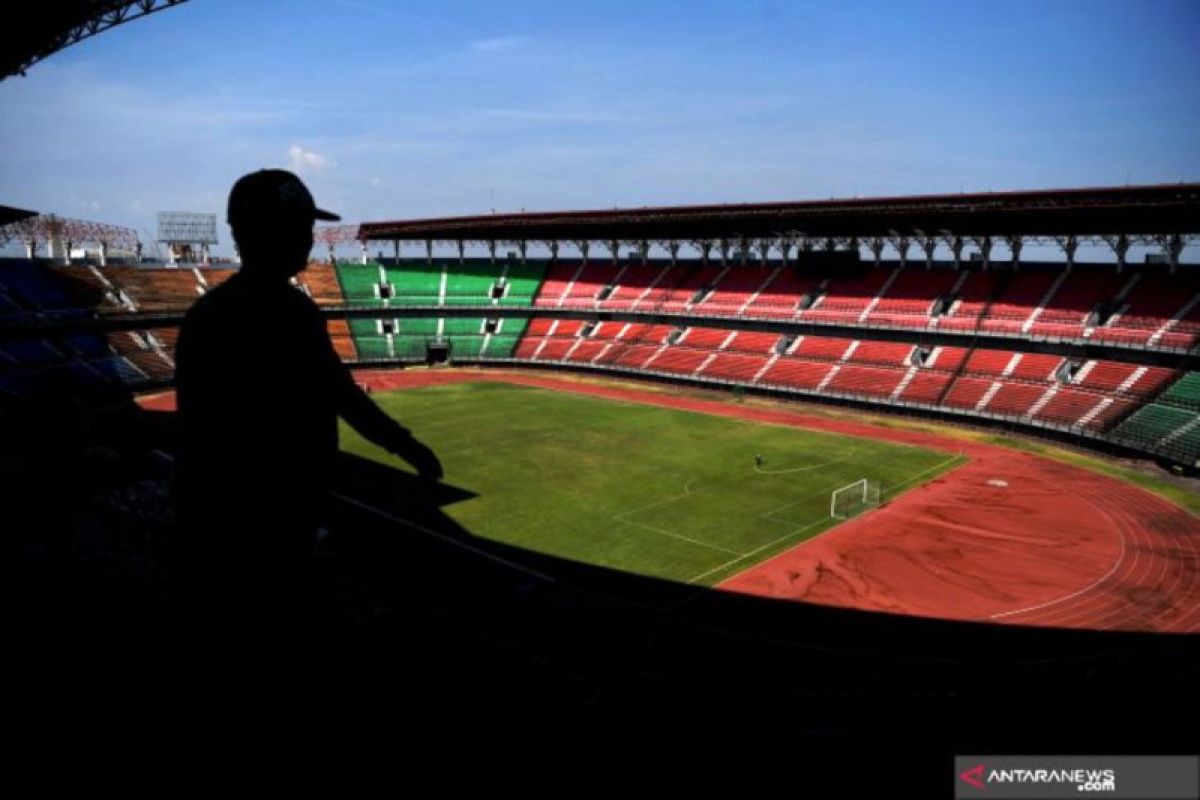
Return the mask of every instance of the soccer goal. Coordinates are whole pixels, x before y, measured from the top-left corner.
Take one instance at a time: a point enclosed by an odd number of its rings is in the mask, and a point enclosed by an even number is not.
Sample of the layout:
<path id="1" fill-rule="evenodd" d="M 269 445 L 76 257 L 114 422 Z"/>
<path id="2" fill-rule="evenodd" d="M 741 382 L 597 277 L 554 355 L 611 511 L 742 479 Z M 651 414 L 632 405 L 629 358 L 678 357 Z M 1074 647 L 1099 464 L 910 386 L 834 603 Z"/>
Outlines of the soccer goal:
<path id="1" fill-rule="evenodd" d="M 831 516 L 836 519 L 846 519 L 856 515 L 867 509 L 879 505 L 880 491 L 880 482 L 868 480 L 864 478 L 848 485 L 834 490 L 831 497 Z"/>

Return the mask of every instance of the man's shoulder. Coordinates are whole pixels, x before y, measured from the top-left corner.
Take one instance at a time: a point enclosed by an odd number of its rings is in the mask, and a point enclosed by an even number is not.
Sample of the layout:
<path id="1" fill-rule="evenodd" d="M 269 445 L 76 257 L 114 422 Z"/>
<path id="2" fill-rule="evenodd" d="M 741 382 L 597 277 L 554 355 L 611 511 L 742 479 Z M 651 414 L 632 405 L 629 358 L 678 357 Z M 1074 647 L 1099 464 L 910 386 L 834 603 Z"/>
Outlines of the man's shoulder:
<path id="1" fill-rule="evenodd" d="M 320 312 L 316 304 L 304 293 L 292 285 L 266 288 L 243 286 L 236 276 L 208 291 L 194 302 L 187 313 L 188 317 L 221 316 L 241 310 L 268 309 L 276 312 L 280 310 L 318 316 Z"/>
<path id="2" fill-rule="evenodd" d="M 185 314 L 184 324 L 190 323 L 195 324 L 220 313 L 221 308 L 227 304 L 226 295 L 228 291 L 225 283 L 208 291 L 193 302 Z"/>
<path id="3" fill-rule="evenodd" d="M 286 294 L 292 303 L 298 308 L 312 314 L 319 314 L 320 310 L 314 300 L 297 286 L 288 284 Z"/>

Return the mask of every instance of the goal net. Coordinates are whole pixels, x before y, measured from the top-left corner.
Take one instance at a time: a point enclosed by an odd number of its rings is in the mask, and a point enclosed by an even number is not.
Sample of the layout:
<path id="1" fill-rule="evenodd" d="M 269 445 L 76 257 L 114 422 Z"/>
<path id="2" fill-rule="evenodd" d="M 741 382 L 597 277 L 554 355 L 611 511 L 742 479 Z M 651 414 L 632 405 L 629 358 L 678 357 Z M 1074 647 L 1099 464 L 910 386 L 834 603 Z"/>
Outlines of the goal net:
<path id="1" fill-rule="evenodd" d="M 831 516 L 836 519 L 846 519 L 856 515 L 869 508 L 879 506 L 880 490 L 880 482 L 862 479 L 846 486 L 833 490 L 831 497 Z"/>

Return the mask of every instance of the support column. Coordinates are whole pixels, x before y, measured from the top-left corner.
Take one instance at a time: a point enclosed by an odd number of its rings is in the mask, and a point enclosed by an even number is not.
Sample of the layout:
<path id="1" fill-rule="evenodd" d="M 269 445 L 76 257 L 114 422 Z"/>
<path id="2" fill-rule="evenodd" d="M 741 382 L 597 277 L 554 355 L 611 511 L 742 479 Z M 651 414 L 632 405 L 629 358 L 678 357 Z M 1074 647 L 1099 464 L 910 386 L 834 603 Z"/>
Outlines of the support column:
<path id="1" fill-rule="evenodd" d="M 771 240 L 767 239 L 760 239 L 757 240 L 755 249 L 759 252 L 762 263 L 765 268 L 769 260 L 770 249 L 772 245 Z"/>
<path id="2" fill-rule="evenodd" d="M 32 260 L 36 257 L 37 239 L 30 237 L 24 241 L 27 259 Z"/>
<path id="3" fill-rule="evenodd" d="M 1117 258 L 1117 270 L 1118 274 L 1122 273 L 1126 264 L 1126 258 L 1130 243 L 1127 234 L 1121 233 L 1114 237 L 1105 237 L 1105 240 L 1113 250 Z"/>
<path id="4" fill-rule="evenodd" d="M 465 240 L 459 240 L 456 242 L 460 268 L 465 265 Z"/>
<path id="5" fill-rule="evenodd" d="M 789 264 L 789 258 L 792 245 L 792 241 L 786 237 L 781 237 L 776 241 L 776 246 L 781 254 L 782 262 L 782 266 L 786 268 Z"/>
<path id="6" fill-rule="evenodd" d="M 645 240 L 638 241 L 638 249 L 641 265 L 645 267 L 648 263 L 648 260 L 650 245 L 649 241 Z"/>
<path id="7" fill-rule="evenodd" d="M 670 259 L 670 263 L 672 267 L 676 267 L 678 253 L 681 245 L 679 241 L 671 239 L 665 243 L 665 248 L 667 249 Z"/>
<path id="8" fill-rule="evenodd" d="M 743 236 L 741 237 L 739 246 L 740 252 L 740 263 L 744 268 L 747 264 L 749 245 L 747 239 Z"/>
<path id="9" fill-rule="evenodd" d="M 360 242 L 360 261 L 362 265 L 367 265 L 369 261 L 368 250 L 368 245 L 365 240 Z M 399 242 L 397 239 L 396 244 L 397 262 L 399 258 Z"/>
<path id="10" fill-rule="evenodd" d="M 427 266 L 432 266 L 432 258 L 433 242 L 430 238 L 425 241 L 426 249 Z"/>
<path id="11" fill-rule="evenodd" d="M 590 240 L 581 240 L 576 242 L 577 247 L 581 254 L 582 258 L 582 262 L 585 266 L 588 262 L 588 258 L 590 247 Z"/>
<path id="12" fill-rule="evenodd" d="M 1012 268 L 1015 272 L 1019 268 L 1020 260 L 1020 255 L 1023 248 L 1023 238 L 1020 234 L 1006 236 L 1005 240 L 1009 247 L 1011 252 L 1011 260 Z"/>
<path id="13" fill-rule="evenodd" d="M 720 255 L 720 261 L 722 268 L 726 268 L 728 265 L 728 255 L 730 247 L 730 243 L 727 239 L 723 238 L 718 241 L 718 251 Z"/>
<path id="14" fill-rule="evenodd" d="M 873 255 L 874 266 L 879 267 L 881 263 L 882 252 L 885 245 L 885 240 L 881 237 L 872 237 L 869 241 L 868 245 Z"/>
<path id="15" fill-rule="evenodd" d="M 522 265 L 526 262 L 526 258 L 528 242 L 522 239 L 517 242 L 518 251 L 520 256 L 520 261 Z"/>
<path id="16" fill-rule="evenodd" d="M 899 254 L 900 266 L 901 269 L 906 268 L 907 264 L 908 251 L 911 245 L 911 241 L 907 236 L 895 234 L 891 238 L 891 242 Z M 876 258 L 876 264 L 878 265 L 880 259 Z"/>
<path id="17" fill-rule="evenodd" d="M 934 253 L 936 249 L 938 242 L 936 237 L 921 233 L 918 240 L 920 246 L 925 254 L 925 264 L 927 271 L 932 269 Z"/>
<path id="18" fill-rule="evenodd" d="M 1075 262 L 1075 257 L 1078 246 L 1078 238 L 1074 235 L 1069 235 L 1064 237 L 1057 237 L 1057 241 L 1064 252 L 1066 259 L 1066 267 L 1067 271 L 1072 270 Z"/>
<path id="19" fill-rule="evenodd" d="M 64 248 L 63 256 L 65 265 L 72 265 L 71 254 L 73 242 L 68 238 L 64 243 Z"/>
<path id="20" fill-rule="evenodd" d="M 1184 245 L 1184 240 L 1182 235 L 1177 233 L 1167 235 L 1163 235 L 1156 237 L 1157 243 L 1161 246 L 1168 261 L 1170 274 L 1175 275 Z"/>
<path id="21" fill-rule="evenodd" d="M 619 265 L 620 257 L 620 242 L 614 239 L 606 243 L 610 251 L 611 260 L 614 265 Z"/>
<path id="22" fill-rule="evenodd" d="M 947 245 L 951 251 L 953 258 L 954 271 L 959 271 L 961 267 L 961 256 L 964 245 L 964 241 L 962 237 L 956 234 L 951 234 L 947 232 L 943 232 L 943 240 Z"/>
<path id="23" fill-rule="evenodd" d="M 558 258 L 559 242 L 556 240 L 549 240 L 547 245 L 551 255 L 551 262 L 556 263 Z"/>
<path id="24" fill-rule="evenodd" d="M 488 240 L 486 244 L 489 252 L 491 266 L 495 266 L 496 260 L 496 250 L 497 244 L 495 240 Z"/>
<path id="25" fill-rule="evenodd" d="M 972 239 L 979 248 L 982 258 L 982 268 L 985 272 L 990 266 L 990 257 L 994 242 L 990 236 L 977 236 Z"/>
<path id="26" fill-rule="evenodd" d="M 401 244 L 399 239 L 394 240 L 394 256 L 397 268 L 399 267 L 401 255 Z M 363 263 L 366 263 L 365 259 Z"/>

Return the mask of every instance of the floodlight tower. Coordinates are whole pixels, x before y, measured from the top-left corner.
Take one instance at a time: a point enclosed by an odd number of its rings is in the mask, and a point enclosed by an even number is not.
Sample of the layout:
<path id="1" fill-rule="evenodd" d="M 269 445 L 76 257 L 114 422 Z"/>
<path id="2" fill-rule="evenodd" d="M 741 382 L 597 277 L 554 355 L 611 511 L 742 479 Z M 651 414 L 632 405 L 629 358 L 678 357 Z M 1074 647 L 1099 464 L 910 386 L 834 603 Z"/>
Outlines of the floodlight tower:
<path id="1" fill-rule="evenodd" d="M 217 214 L 182 212 L 158 212 L 158 233 L 157 240 L 167 245 L 169 265 L 174 266 L 180 262 L 187 263 L 209 263 L 209 247 L 217 244 Z"/>

